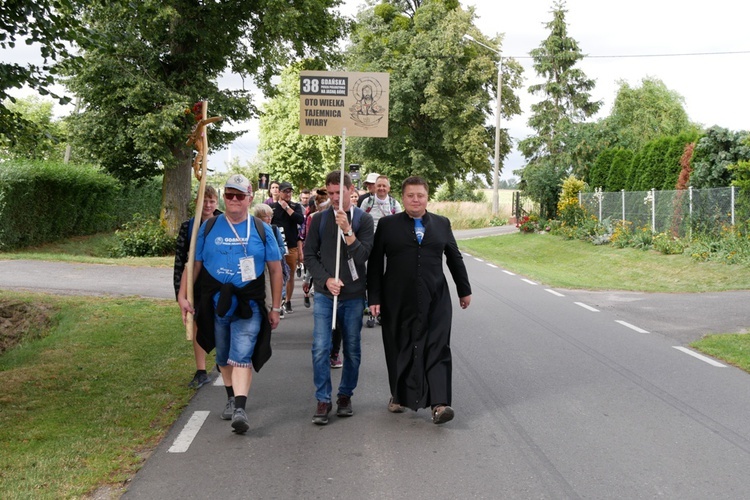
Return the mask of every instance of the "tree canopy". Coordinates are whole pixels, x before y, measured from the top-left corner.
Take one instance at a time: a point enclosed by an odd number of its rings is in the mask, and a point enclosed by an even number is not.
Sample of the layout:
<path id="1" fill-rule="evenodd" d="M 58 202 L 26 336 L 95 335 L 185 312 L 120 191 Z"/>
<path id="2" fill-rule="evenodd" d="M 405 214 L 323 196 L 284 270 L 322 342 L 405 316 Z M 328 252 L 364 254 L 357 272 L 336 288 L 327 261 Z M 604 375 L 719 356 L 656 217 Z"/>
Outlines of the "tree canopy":
<path id="1" fill-rule="evenodd" d="M 218 79 L 226 71 L 251 80 L 267 93 L 272 93 L 271 77 L 296 57 L 332 59 L 336 52 L 335 42 L 347 31 L 345 21 L 332 10 L 341 0 L 301 0 L 292 3 L 284 0 L 197 2 L 190 0 L 148 0 L 137 2 L 120 1 L 93 1 L 84 8 L 83 21 L 100 35 L 102 43 L 83 52 L 81 64 L 67 66 L 67 85 L 83 100 L 84 110 L 75 120 L 76 138 L 106 170 L 123 179 L 147 178 L 164 172 L 162 217 L 173 232 L 186 217 L 190 193 L 192 150 L 185 142 L 195 122 L 191 109 L 194 103 L 207 99 L 210 116 L 224 116 L 224 123 L 241 122 L 257 114 L 250 91 L 244 87 L 237 89 L 219 88 Z M 219 124 L 210 127 L 209 145 L 215 149 L 228 143 L 242 132 L 224 132 Z"/>
<path id="2" fill-rule="evenodd" d="M 605 124 L 615 137 L 616 146 L 636 151 L 642 147 L 648 142 L 663 136 L 673 136 L 684 132 L 697 130 L 696 126 L 691 123 L 684 108 L 684 98 L 675 91 L 668 89 L 662 81 L 656 78 L 643 78 L 640 87 L 632 87 L 625 81 L 619 81 L 619 89 L 616 96 L 611 114 L 605 119 Z"/>
<path id="3" fill-rule="evenodd" d="M 474 38 L 491 47 L 500 47 L 503 38 L 486 39 L 473 25 L 475 17 L 473 9 L 463 10 L 455 0 L 432 0 L 428 1 L 397 1 L 385 2 L 360 13 L 347 50 L 347 68 L 353 71 L 390 72 L 389 138 L 352 138 L 349 157 L 352 162 L 363 164 L 365 171 L 388 174 L 395 185 L 409 175 L 421 175 L 435 186 L 443 182 L 464 179 L 471 173 L 489 177 L 492 166 L 489 159 L 494 153 L 495 128 L 484 123 L 491 113 L 490 102 L 496 93 L 498 56 L 486 49 L 462 38 L 469 32 Z M 521 66 L 513 59 L 503 59 L 502 116 L 506 118 L 520 113 L 519 100 L 515 92 L 521 85 Z M 501 159 L 508 155 L 512 142 L 504 128 L 501 132 Z"/>
<path id="4" fill-rule="evenodd" d="M 328 172 L 340 168 L 340 155 L 341 139 L 336 136 L 324 136 L 302 135 L 299 131 L 300 102 L 299 75 L 303 65 L 299 63 L 288 68 L 283 71 L 276 96 L 263 106 L 260 121 L 260 134 L 259 155 L 272 179 L 290 182 L 299 188 L 312 188 L 322 185 Z"/>
<path id="5" fill-rule="evenodd" d="M 598 112 L 602 102 L 591 100 L 591 92 L 596 84 L 575 65 L 584 57 L 576 40 L 569 35 L 565 16 L 567 12 L 564 2 L 556 2 L 551 13 L 553 18 L 546 26 L 549 30 L 549 35 L 539 46 L 531 51 L 535 71 L 546 80 L 542 83 L 529 86 L 530 93 L 542 96 L 542 100 L 531 106 L 532 112 L 528 124 L 536 133 L 519 142 L 519 149 L 529 162 L 521 173 L 527 193 L 539 204 L 542 217 L 550 217 L 555 215 L 558 192 L 563 179 L 571 172 L 573 163 L 573 152 L 578 143 L 574 135 L 582 130 L 574 127 Z"/>
<path id="6" fill-rule="evenodd" d="M 741 162 L 750 161 L 750 133 L 743 131 L 734 132 L 718 126 L 708 128 L 705 135 L 697 143 L 693 159 L 693 170 L 690 180 L 692 186 L 698 188 L 726 187 L 730 185 L 733 180 L 733 172 L 729 167 Z"/>
<path id="7" fill-rule="evenodd" d="M 70 49 L 73 43 L 82 44 L 88 37 L 88 31 L 81 26 L 75 14 L 77 2 L 73 0 L 57 0 L 53 2 L 42 0 L 0 2 L 0 49 L 14 49 L 19 44 L 38 47 L 42 60 L 42 64 L 27 63 L 23 64 L 0 61 L 0 143 L 13 147 L 16 141 L 23 140 L 28 137 L 29 128 L 33 128 L 33 123 L 26 122 L 23 116 L 10 109 L 9 104 L 16 100 L 9 93 L 10 89 L 26 86 L 36 90 L 42 96 L 49 95 L 64 104 L 69 102 L 70 98 L 56 94 L 49 89 L 55 82 L 54 78 L 56 71 L 54 63 L 64 57 L 70 57 Z"/>
<path id="8" fill-rule="evenodd" d="M 13 101 L 6 99 L 2 104 L 7 110 L 20 118 L 16 121 L 13 141 L 0 141 L 0 156 L 7 158 L 42 160 L 62 160 L 64 148 L 61 141 L 65 136 L 65 124 L 61 121 L 53 120 L 53 113 L 54 101 L 36 96 L 30 96 L 23 98 L 18 98 Z"/>

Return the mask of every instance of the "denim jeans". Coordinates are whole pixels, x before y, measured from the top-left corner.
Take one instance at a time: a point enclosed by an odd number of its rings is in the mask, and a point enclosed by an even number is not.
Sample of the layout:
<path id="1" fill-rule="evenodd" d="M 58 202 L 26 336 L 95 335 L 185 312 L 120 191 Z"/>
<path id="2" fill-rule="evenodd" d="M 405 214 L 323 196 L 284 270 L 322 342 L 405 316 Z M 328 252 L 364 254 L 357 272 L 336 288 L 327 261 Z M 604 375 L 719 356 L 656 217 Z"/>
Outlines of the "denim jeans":
<path id="1" fill-rule="evenodd" d="M 361 359 L 361 340 L 362 318 L 364 307 L 364 298 L 337 300 L 337 322 L 341 328 L 344 360 L 338 394 L 352 397 L 357 384 Z M 332 329 L 333 299 L 317 292 L 314 301 L 314 323 L 312 353 L 314 374 L 315 396 L 318 401 L 331 402 L 332 389 L 330 361 L 330 356 L 332 341 Z"/>
<path id="2" fill-rule="evenodd" d="M 230 365 L 240 367 L 251 367 L 251 359 L 260 329 L 262 318 L 258 304 L 251 300 L 250 305 L 254 315 L 248 319 L 243 319 L 235 314 L 220 317 L 216 314 L 214 320 L 216 351 L 216 363 L 220 366 Z"/>

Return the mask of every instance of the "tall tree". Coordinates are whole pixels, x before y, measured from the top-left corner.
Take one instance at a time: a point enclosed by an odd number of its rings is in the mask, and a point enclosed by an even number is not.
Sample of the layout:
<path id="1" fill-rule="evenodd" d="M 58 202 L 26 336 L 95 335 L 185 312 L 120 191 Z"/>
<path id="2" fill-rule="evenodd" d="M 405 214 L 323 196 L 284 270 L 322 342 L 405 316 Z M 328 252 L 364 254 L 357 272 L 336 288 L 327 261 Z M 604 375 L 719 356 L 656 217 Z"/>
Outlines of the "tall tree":
<path id="1" fill-rule="evenodd" d="M 471 173 L 490 176 L 492 166 L 488 159 L 494 155 L 495 128 L 484 124 L 492 112 L 490 104 L 497 91 L 497 54 L 462 38 L 467 32 L 490 47 L 499 47 L 503 38 L 488 39 L 480 35 L 473 25 L 475 17 L 473 8 L 464 11 L 455 0 L 385 1 L 360 13 L 348 50 L 348 68 L 354 71 L 390 72 L 389 138 L 352 138 L 350 151 L 353 161 L 364 165 L 365 170 L 390 175 L 394 185 L 409 175 L 421 175 L 433 184 L 464 179 Z M 502 115 L 506 118 L 520 113 L 519 100 L 515 92 L 521 85 L 521 66 L 513 59 L 503 59 Z M 501 159 L 508 155 L 512 142 L 504 128 L 501 132 Z"/>
<path id="2" fill-rule="evenodd" d="M 282 73 L 277 95 L 263 106 L 260 121 L 260 135 L 259 154 L 273 179 L 288 181 L 300 188 L 311 188 L 322 185 L 328 172 L 340 167 L 340 137 L 301 135 L 299 131 L 300 102 L 299 91 L 299 74 L 304 64 L 299 63 L 285 69 Z"/>
<path id="3" fill-rule="evenodd" d="M 521 172 L 528 194 L 539 203 L 543 216 L 552 217 L 555 213 L 559 186 L 572 169 L 572 151 L 576 144 L 571 138 L 576 132 L 574 125 L 582 122 L 596 113 L 602 105 L 602 101 L 592 101 L 590 92 L 595 86 L 594 80 L 588 78 L 576 65 L 584 57 L 576 40 L 569 36 L 565 16 L 567 12 L 564 2 L 557 2 L 553 5 L 552 20 L 546 26 L 550 34 L 539 47 L 531 51 L 535 71 L 546 81 L 529 87 L 529 93 L 542 96 L 542 100 L 532 105 L 532 113 L 528 123 L 535 134 L 519 142 L 519 149 L 529 162 Z M 554 185 L 536 186 L 536 182 L 550 182 Z"/>
<path id="4" fill-rule="evenodd" d="M 16 101 L 8 92 L 11 88 L 20 88 L 25 85 L 36 90 L 42 95 L 49 95 L 64 104 L 70 101 L 68 97 L 56 95 L 50 89 L 54 82 L 55 69 L 54 62 L 70 54 L 71 43 L 83 43 L 89 35 L 81 25 L 75 14 L 77 2 L 73 0 L 57 0 L 53 2 L 45 0 L 6 1 L 0 4 L 0 49 L 13 49 L 20 43 L 38 47 L 42 60 L 42 64 L 29 63 L 23 64 L 0 61 L 0 143 L 13 147 L 16 141 L 28 137 L 28 128 L 34 126 L 21 115 L 11 110 L 8 104 Z"/>
<path id="5" fill-rule="evenodd" d="M 68 85 L 83 100 L 84 112 L 79 115 L 74 128 L 78 139 L 107 170 L 124 179 L 136 179 L 164 173 L 162 217 L 172 233 L 186 217 L 190 197 L 192 150 L 185 142 L 195 120 L 189 109 L 200 100 L 209 100 L 209 114 L 225 116 L 225 122 L 241 122 L 257 114 L 251 93 L 243 89 L 220 89 L 217 80 L 226 70 L 252 80 L 265 92 L 272 93 L 271 78 L 294 57 L 328 57 L 336 54 L 335 42 L 347 31 L 344 20 L 332 10 L 341 0 L 276 0 L 207 2 L 192 0 L 144 0 L 140 2 L 95 0 L 87 5 L 84 20 L 101 35 L 104 43 L 83 52 L 83 64 L 70 67 Z M 242 132 L 223 132 L 220 125 L 210 127 L 210 147 L 220 148 Z"/>
<path id="6" fill-rule="evenodd" d="M 36 96 L 31 96 L 23 98 L 18 98 L 13 101 L 6 99 L 2 104 L 7 110 L 20 118 L 16 122 L 13 141 L 0 141 L 0 157 L 45 160 L 62 160 L 64 148 L 60 141 L 65 137 L 65 126 L 63 122 L 58 120 L 53 120 L 54 101 Z"/>
<path id="7" fill-rule="evenodd" d="M 648 142 L 663 136 L 675 136 L 683 132 L 699 130 L 697 126 L 691 123 L 684 108 L 684 98 L 678 93 L 667 88 L 663 82 L 656 78 L 643 78 L 640 87 L 632 87 L 625 81 L 618 82 L 620 86 L 616 96 L 611 114 L 605 119 L 606 126 L 615 137 L 615 145 L 635 151 L 641 148 Z"/>

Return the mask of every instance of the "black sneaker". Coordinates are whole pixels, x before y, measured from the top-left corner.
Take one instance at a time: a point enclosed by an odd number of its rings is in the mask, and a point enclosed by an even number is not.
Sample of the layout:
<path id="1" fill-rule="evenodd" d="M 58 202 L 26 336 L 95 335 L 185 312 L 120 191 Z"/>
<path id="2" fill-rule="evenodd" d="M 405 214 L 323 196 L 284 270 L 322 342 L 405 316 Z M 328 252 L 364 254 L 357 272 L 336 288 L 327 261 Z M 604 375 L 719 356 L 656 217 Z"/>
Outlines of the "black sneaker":
<path id="1" fill-rule="evenodd" d="M 348 417 L 353 415 L 352 405 L 350 396 L 343 395 L 339 395 L 337 401 L 337 410 L 336 414 L 340 417 Z"/>
<path id="2" fill-rule="evenodd" d="M 310 298 L 309 296 L 305 296 L 303 300 L 305 309 L 306 308 L 310 308 L 311 307 Z"/>
<path id="3" fill-rule="evenodd" d="M 302 274 L 302 266 L 300 265 L 298 265 L 296 270 L 296 274 L 298 278 L 301 278 Z"/>
<path id="4" fill-rule="evenodd" d="M 290 301 L 287 300 L 285 303 L 285 309 L 286 313 L 293 313 L 292 307 Z"/>
<path id="5" fill-rule="evenodd" d="M 206 373 L 199 373 L 197 370 L 191 382 L 187 386 L 191 388 L 198 389 L 204 385 L 208 384 L 211 380 Z"/>
<path id="6" fill-rule="evenodd" d="M 233 413 L 231 426 L 235 432 L 241 434 L 246 432 L 249 428 L 249 422 L 245 410 L 241 408 L 236 408 Z"/>
<path id="7" fill-rule="evenodd" d="M 285 317 L 285 312 L 283 306 L 279 312 L 280 319 L 284 319 Z"/>
<path id="8" fill-rule="evenodd" d="M 318 401 L 316 412 L 313 417 L 312 420 L 313 423 L 319 425 L 326 425 L 328 422 L 328 415 L 332 408 L 332 403 L 328 402 Z"/>

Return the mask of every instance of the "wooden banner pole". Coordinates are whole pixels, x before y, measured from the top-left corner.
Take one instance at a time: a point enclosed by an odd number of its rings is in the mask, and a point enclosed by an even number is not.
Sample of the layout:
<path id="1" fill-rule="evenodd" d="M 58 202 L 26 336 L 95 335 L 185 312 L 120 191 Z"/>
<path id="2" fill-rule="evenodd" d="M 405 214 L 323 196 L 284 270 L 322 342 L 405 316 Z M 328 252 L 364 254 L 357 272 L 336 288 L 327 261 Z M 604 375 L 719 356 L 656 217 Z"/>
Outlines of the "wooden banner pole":
<path id="1" fill-rule="evenodd" d="M 201 223 L 202 212 L 204 196 L 207 179 L 208 147 L 207 129 L 205 128 L 205 124 L 208 119 L 208 114 L 207 109 L 208 105 L 207 101 L 202 101 L 202 116 L 201 123 L 197 126 L 203 129 L 201 134 L 202 136 L 197 139 L 202 141 L 202 146 L 203 156 L 200 163 L 200 167 L 196 174 L 200 182 L 197 195 L 195 211 L 195 218 L 190 239 L 187 268 L 187 298 L 193 308 L 195 308 L 194 297 L 194 270 L 196 241 Z M 195 334 L 194 314 L 188 313 L 186 327 L 186 339 L 192 341 Z"/>

